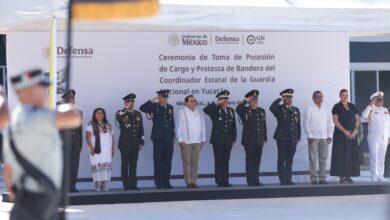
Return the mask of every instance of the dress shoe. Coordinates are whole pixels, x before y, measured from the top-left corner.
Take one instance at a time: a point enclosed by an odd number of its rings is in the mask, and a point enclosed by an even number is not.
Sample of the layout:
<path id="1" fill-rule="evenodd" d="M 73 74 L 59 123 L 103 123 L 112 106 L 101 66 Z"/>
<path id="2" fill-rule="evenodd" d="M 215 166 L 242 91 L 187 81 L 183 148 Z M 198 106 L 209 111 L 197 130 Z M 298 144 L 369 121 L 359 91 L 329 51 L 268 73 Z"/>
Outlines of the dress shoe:
<path id="1" fill-rule="evenodd" d="M 167 185 L 163 186 L 163 189 L 173 189 L 172 185 L 168 184 L 170 185 Z"/>
<path id="2" fill-rule="evenodd" d="M 186 187 L 187 188 L 193 188 L 193 185 L 190 183 L 188 183 Z"/>
<path id="3" fill-rule="evenodd" d="M 320 179 L 319 184 L 326 184 L 329 183 L 325 180 L 321 180 Z"/>
<path id="4" fill-rule="evenodd" d="M 129 187 L 131 191 L 132 190 L 140 190 L 140 188 L 136 186 L 132 186 L 134 187 Z"/>
<path id="5" fill-rule="evenodd" d="M 196 183 L 192 183 L 192 188 L 199 188 L 199 187 Z"/>
<path id="6" fill-rule="evenodd" d="M 75 188 L 73 188 L 69 190 L 71 191 L 69 192 L 76 193 L 74 192 L 79 192 L 79 190 Z"/>
<path id="7" fill-rule="evenodd" d="M 257 182 L 253 185 L 258 186 L 262 186 L 264 185 L 260 182 Z"/>
<path id="8" fill-rule="evenodd" d="M 287 183 L 285 184 L 290 185 L 295 185 L 295 183 L 291 180 L 289 180 L 285 182 Z"/>

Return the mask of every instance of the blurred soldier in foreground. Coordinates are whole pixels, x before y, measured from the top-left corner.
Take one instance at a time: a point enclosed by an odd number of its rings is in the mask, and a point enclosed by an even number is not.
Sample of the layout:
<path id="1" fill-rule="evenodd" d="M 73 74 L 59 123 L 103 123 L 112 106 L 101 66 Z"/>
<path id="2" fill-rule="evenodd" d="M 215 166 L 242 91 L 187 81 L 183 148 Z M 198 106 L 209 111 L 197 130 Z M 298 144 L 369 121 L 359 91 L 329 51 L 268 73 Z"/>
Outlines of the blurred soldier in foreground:
<path id="1" fill-rule="evenodd" d="M 144 144 L 144 132 L 143 125 L 142 116 L 140 112 L 134 109 L 136 94 L 131 93 L 121 99 L 125 100 L 124 101 L 124 108 L 116 113 L 116 119 L 119 125 L 120 131 L 120 135 L 118 144 L 121 154 L 121 173 L 124 190 L 138 190 L 137 183 L 136 175 L 137 167 L 137 163 L 139 155 L 139 151 L 143 148 Z"/>
<path id="2" fill-rule="evenodd" d="M 5 97 L 4 98 L 3 88 L 4 87 L 0 86 L 0 128 L 1 130 L 5 128 L 8 124 L 9 120 L 9 115 L 8 108 Z M 3 158 L 2 154 L 3 150 L 2 143 L 2 134 L 0 134 L 1 139 L 0 140 L 1 141 L 0 146 L 0 165 L 3 166 Z"/>
<path id="3" fill-rule="evenodd" d="M 65 167 L 66 165 L 69 170 L 69 188 L 70 192 L 78 192 L 76 186 L 78 174 L 80 155 L 82 147 L 83 138 L 83 134 L 82 125 L 79 126 L 71 129 L 71 133 L 72 137 L 71 142 L 70 157 L 70 161 L 65 162 Z M 63 94 L 62 99 L 64 103 L 75 105 L 75 98 L 76 94 L 75 90 L 71 89 L 68 90 L 68 91 Z M 64 130 L 63 129 L 60 133 L 62 137 L 62 140 L 64 140 L 63 134 Z"/>
<path id="4" fill-rule="evenodd" d="M 270 110 L 277 119 L 277 127 L 274 134 L 274 138 L 277 142 L 278 150 L 278 157 L 277 168 L 281 185 L 292 185 L 296 184 L 292 180 L 292 170 L 293 160 L 296 150 L 297 143 L 300 141 L 301 135 L 301 131 L 300 112 L 298 108 L 292 105 L 293 89 L 286 89 L 280 93 L 281 98 L 275 100 L 270 107 Z"/>
<path id="5" fill-rule="evenodd" d="M 62 184 L 63 166 L 63 156 L 61 140 L 59 134 L 58 129 L 70 129 L 81 125 L 81 113 L 68 104 L 59 106 L 57 110 L 51 110 L 47 109 L 48 87 L 50 84 L 49 78 L 38 69 L 23 72 L 11 78 L 11 82 L 21 103 L 15 109 L 12 114 L 9 128 L 5 130 L 4 143 L 4 152 L 5 162 L 4 179 L 10 193 L 10 199 L 15 201 L 14 207 L 11 212 L 10 219 L 57 219 L 57 209 L 60 196 L 60 189 Z"/>
<path id="6" fill-rule="evenodd" d="M 4 129 L 8 124 L 9 120 L 8 108 L 6 100 L 4 96 L 3 88 L 4 87 L 0 86 L 0 129 Z"/>
<path id="7" fill-rule="evenodd" d="M 228 106 L 228 101 L 230 93 L 227 89 L 217 94 L 216 98 L 219 100 L 208 105 L 204 108 L 204 112 L 209 116 L 212 122 L 212 130 L 211 135 L 210 142 L 213 146 L 214 155 L 215 161 L 215 180 L 218 187 L 233 187 L 229 182 L 229 163 L 232 147 L 236 140 L 237 134 L 235 117 L 235 113 L 233 109 Z"/>
<path id="8" fill-rule="evenodd" d="M 246 177 L 248 186 L 261 186 L 264 184 L 260 183 L 259 176 L 260 165 L 263 147 L 267 140 L 267 133 L 266 120 L 265 109 L 258 107 L 258 102 L 259 90 L 252 90 L 245 95 L 245 100 L 237 106 L 236 111 L 241 119 L 243 124 L 242 139 L 241 143 L 244 147 L 246 155 Z"/>

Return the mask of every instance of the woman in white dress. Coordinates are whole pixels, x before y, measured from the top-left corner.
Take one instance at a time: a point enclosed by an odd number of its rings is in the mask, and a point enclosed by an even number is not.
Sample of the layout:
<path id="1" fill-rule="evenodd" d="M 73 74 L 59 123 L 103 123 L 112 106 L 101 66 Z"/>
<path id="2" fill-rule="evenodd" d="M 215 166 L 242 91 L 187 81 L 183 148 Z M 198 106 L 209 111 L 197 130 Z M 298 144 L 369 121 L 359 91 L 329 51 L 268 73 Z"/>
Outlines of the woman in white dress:
<path id="1" fill-rule="evenodd" d="M 108 191 L 107 185 L 111 178 L 111 172 L 112 158 L 114 155 L 114 139 L 113 134 L 112 125 L 107 122 L 105 110 L 101 108 L 96 108 L 93 113 L 92 119 L 89 123 L 86 129 L 86 138 L 89 149 L 92 174 L 93 181 L 95 182 L 95 188 L 97 192 L 104 191 Z"/>

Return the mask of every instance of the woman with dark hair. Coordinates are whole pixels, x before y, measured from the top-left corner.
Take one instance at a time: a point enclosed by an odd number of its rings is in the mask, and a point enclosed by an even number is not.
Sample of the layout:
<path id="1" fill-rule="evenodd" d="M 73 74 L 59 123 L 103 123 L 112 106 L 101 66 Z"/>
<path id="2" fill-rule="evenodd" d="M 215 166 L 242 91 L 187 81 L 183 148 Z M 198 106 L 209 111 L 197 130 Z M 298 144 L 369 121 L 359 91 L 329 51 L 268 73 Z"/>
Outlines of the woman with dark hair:
<path id="1" fill-rule="evenodd" d="M 107 185 L 111 178 L 111 168 L 112 158 L 114 154 L 114 139 L 113 134 L 112 125 L 108 123 L 106 116 L 105 110 L 101 108 L 96 108 L 93 112 L 92 120 L 89 123 L 86 129 L 86 138 L 89 149 L 92 174 L 93 181 L 95 182 L 95 188 L 97 192 L 104 191 L 108 191 Z"/>
<path id="2" fill-rule="evenodd" d="M 331 163 L 331 176 L 340 176 L 340 183 L 344 184 L 353 183 L 352 177 L 360 175 L 360 169 L 359 150 L 357 142 L 357 137 L 359 126 L 359 119 L 357 109 L 353 104 L 348 102 L 349 97 L 347 89 L 342 89 L 340 92 L 340 102 L 334 105 L 333 110 L 332 108 L 333 119 L 335 126 L 333 137 L 333 143 Z"/>

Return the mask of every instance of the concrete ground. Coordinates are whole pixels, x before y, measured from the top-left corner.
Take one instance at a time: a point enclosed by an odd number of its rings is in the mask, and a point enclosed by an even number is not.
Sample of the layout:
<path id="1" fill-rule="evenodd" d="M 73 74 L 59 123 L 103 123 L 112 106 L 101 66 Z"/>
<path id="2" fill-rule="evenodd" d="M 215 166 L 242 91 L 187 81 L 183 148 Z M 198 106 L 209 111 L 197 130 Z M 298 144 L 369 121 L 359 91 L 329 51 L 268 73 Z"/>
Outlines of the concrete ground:
<path id="1" fill-rule="evenodd" d="M 265 199 L 216 200 L 198 201 L 164 202 L 131 204 L 90 205 L 84 206 L 70 206 L 67 211 L 69 219 L 91 219 L 114 220 L 118 219 L 145 220 L 251 220 L 326 220 L 390 220 L 390 200 L 389 195 L 365 195 L 363 196 L 344 196 L 322 197 L 281 198 Z M 9 213 L 13 204 L 0 202 L 0 220 L 9 218 Z M 354 179 L 360 182 L 369 182 L 369 174 L 367 171 L 362 173 L 361 177 Z M 0 170 L 0 192 L 5 191 L 5 187 L 2 181 L 1 168 Z M 90 188 L 89 184 L 79 188 Z M 329 180 L 338 180 L 333 177 L 329 177 Z M 243 182 L 236 178 L 234 182 Z M 114 185 L 119 185 L 119 182 Z"/>
<path id="2" fill-rule="evenodd" d="M 69 207 L 68 212 L 69 219 L 95 219 L 110 220 L 123 219 L 146 220 L 235 220 L 257 219 L 270 220 L 361 220 L 386 220 L 390 219 L 389 212 L 389 197 L 386 195 L 369 195 L 365 196 L 345 196 L 323 197 L 280 198 L 274 199 L 251 199 L 229 200 L 218 200 L 175 202 L 141 203 L 137 204 L 121 204 L 101 205 L 73 206 Z M 0 207 L 0 219 L 7 219 L 12 205 L 8 203 L 2 203 Z"/>

